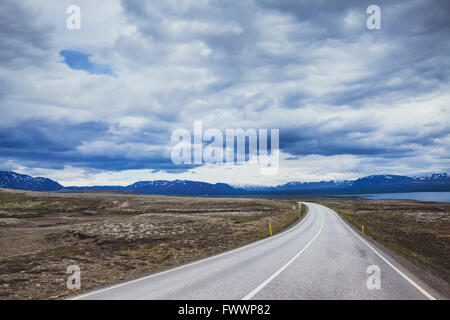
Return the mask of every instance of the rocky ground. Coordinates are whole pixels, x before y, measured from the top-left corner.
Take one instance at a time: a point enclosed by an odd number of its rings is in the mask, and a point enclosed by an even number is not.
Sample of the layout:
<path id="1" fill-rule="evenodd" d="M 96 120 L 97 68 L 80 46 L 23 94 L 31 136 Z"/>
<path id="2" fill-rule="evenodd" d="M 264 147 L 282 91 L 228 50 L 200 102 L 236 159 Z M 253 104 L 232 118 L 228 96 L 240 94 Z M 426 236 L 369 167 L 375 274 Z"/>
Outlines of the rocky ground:
<path id="1" fill-rule="evenodd" d="M 298 213 L 291 208 L 295 201 L 282 200 L 169 197 L 106 193 L 41 193 L 5 190 L 0 190 L 0 299 L 57 299 L 178 265 L 241 246 L 268 236 L 268 223 L 272 224 L 273 232 L 278 232 L 298 219 Z M 78 265 L 81 271 L 81 290 L 69 290 L 65 285 L 70 274 L 66 274 L 67 266 Z"/>

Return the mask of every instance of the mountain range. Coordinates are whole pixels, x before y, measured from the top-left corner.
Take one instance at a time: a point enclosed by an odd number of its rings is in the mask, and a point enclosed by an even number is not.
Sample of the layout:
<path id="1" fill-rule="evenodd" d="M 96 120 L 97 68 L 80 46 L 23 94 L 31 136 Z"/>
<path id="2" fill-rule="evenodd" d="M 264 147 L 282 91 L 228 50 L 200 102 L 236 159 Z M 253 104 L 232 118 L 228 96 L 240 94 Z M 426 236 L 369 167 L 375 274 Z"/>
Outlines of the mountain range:
<path id="1" fill-rule="evenodd" d="M 396 175 L 372 175 L 354 180 L 307 182 L 291 182 L 276 186 L 242 186 L 238 187 L 223 183 L 214 184 L 203 182 L 184 180 L 165 181 L 167 180 L 140 181 L 128 186 L 65 187 L 50 179 L 41 177 L 34 178 L 30 176 L 16 173 L 11 171 L 0 171 L 0 188 L 4 188 L 37 191 L 111 191 L 132 192 L 144 194 L 163 195 L 208 196 L 233 196 L 256 195 L 283 195 L 306 194 L 354 194 L 377 193 L 412 192 L 441 191 L 450 191 L 450 175 L 446 173 L 434 174 L 424 177 L 412 177 Z"/>
<path id="2" fill-rule="evenodd" d="M 64 187 L 58 183 L 52 180 L 47 178 L 39 177 L 34 178 L 30 176 L 16 173 L 11 171 L 0 171 L 0 188 L 18 189 L 22 190 L 43 191 L 55 191 L 63 189 Z"/>

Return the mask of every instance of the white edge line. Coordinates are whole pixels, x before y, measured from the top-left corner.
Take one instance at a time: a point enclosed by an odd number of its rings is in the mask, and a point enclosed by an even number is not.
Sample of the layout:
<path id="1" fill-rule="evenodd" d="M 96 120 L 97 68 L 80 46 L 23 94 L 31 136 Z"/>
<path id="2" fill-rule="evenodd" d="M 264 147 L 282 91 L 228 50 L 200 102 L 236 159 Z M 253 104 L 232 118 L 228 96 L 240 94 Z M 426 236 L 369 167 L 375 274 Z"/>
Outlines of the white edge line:
<path id="1" fill-rule="evenodd" d="M 302 220 L 295 226 L 285 231 L 258 241 L 252 243 L 239 248 L 228 251 L 206 258 L 190 263 L 170 269 L 136 279 L 124 282 L 101 289 L 96 290 L 83 294 L 67 298 L 67 300 L 77 300 L 93 295 L 127 285 L 158 276 L 175 271 L 195 265 L 201 263 L 221 257 L 238 251 L 252 247 L 286 234 L 291 232 L 299 227 L 309 216 L 307 214 L 307 218 Z"/>
<path id="2" fill-rule="evenodd" d="M 365 244 L 375 253 L 394 270 L 399 274 L 412 285 L 419 291 L 429 299 L 432 300 L 436 300 L 436 298 L 435 298 L 405 274 L 396 267 L 390 262 L 382 255 L 376 250 L 366 241 L 362 238 L 344 222 L 342 218 L 336 212 L 332 210 L 343 224 L 358 238 Z"/>
<path id="3" fill-rule="evenodd" d="M 321 226 L 319 230 L 309 243 L 305 245 L 301 251 L 300 251 L 290 260 L 278 270 L 275 272 L 268 278 L 259 285 L 244 297 L 243 296 L 242 300 L 248 300 L 252 298 L 254 296 L 268 284 L 275 278 L 293 262 L 312 244 L 322 231 L 323 227 L 324 218 L 323 217 L 323 212 L 321 212 Z"/>

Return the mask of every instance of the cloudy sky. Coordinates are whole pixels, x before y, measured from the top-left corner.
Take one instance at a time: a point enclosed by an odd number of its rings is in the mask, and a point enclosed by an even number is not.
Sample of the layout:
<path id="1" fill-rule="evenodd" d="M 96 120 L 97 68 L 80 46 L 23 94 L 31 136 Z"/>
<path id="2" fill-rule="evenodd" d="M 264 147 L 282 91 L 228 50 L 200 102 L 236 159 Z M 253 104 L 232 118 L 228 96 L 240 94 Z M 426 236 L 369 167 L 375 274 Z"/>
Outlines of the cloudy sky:
<path id="1" fill-rule="evenodd" d="M 450 171 L 450 2 L 429 0 L 387 1 L 253 0 L 231 1 L 208 0 L 182 1 L 57 0 L 39 1 L 1 0 L 0 8 L 0 169 L 53 178 L 64 185 L 128 184 L 139 180 L 184 179 L 241 184 L 276 184 L 294 180 L 311 181 L 354 178 L 366 175 L 384 173 L 414 175 Z M 262 176 L 257 168 L 247 165 L 204 165 L 193 167 L 179 167 L 171 161 L 171 133 L 179 127 L 193 131 L 193 122 L 202 120 L 204 128 L 279 129 L 281 158 L 278 175 Z M 370 30 L 366 28 L 367 8 L 371 3 L 381 7 L 381 30 Z M 73 3 L 81 8 L 81 30 L 71 30 L 66 27 L 67 7 Z"/>

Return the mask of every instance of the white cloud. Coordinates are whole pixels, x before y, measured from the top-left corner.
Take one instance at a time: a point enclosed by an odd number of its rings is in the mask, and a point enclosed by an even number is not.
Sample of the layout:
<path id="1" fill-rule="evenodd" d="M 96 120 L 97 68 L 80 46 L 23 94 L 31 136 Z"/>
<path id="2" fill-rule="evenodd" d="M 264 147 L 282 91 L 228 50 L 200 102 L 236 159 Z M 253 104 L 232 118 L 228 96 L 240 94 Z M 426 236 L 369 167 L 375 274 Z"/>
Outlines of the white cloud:
<path id="1" fill-rule="evenodd" d="M 282 2 L 271 7 L 261 2 L 246 1 L 242 3 L 225 5 L 212 1 L 182 2 L 77 1 L 82 11 L 82 30 L 67 30 L 65 10 L 70 1 L 42 2 L 28 0 L 23 3 L 5 2 L 5 16 L 11 6 L 21 32 L 4 34 L 0 31 L 4 57 L 0 65 L 0 96 L 3 132 L 43 118 L 49 123 L 103 123 L 106 131 L 82 137 L 73 147 L 74 161 L 61 163 L 54 150 L 45 150 L 50 160 L 67 167 L 60 172 L 70 172 L 69 177 L 46 168 L 39 171 L 69 182 L 92 184 L 102 181 L 124 181 L 123 174 L 138 180 L 144 179 L 160 159 L 170 154 L 170 133 L 176 128 L 192 129 L 194 120 L 202 120 L 207 128 L 280 128 L 284 158 L 280 175 L 272 178 L 259 176 L 256 169 L 245 166 L 205 166 L 177 175 L 160 172 L 150 177 L 186 177 L 190 179 L 238 183 L 243 179 L 248 182 L 273 184 L 297 179 L 310 180 L 353 177 L 380 172 L 408 174 L 443 169 L 449 158 L 450 115 L 448 105 L 450 98 L 448 58 L 443 53 L 450 45 L 446 38 L 431 42 L 444 29 L 436 18 L 438 33 L 420 29 L 423 34 L 407 37 L 388 27 L 376 34 L 365 30 L 365 9 L 358 6 L 328 7 L 316 17 L 306 1 L 304 10 L 311 10 L 311 18 L 298 19 L 304 12 L 285 11 Z M 110 65 L 115 76 L 93 74 L 69 68 L 58 54 L 62 49 L 73 49 L 90 54 L 96 63 Z M 148 162 L 148 170 L 114 172 L 107 168 L 101 173 L 91 171 L 96 158 L 140 161 L 140 167 Z M 386 15 L 405 17 L 398 23 L 421 22 L 419 15 L 410 13 L 421 8 L 420 1 L 406 5 L 386 5 Z M 4 155 L 4 163 L 15 163 L 21 170 L 38 173 L 38 166 L 29 151 L 21 158 L 25 150 Z M 300 160 L 287 160 L 298 155 Z M 19 19 L 21 11 L 26 20 Z M 76 155 L 83 158 L 77 163 Z M 4 141 L 15 140 L 8 136 Z"/>

